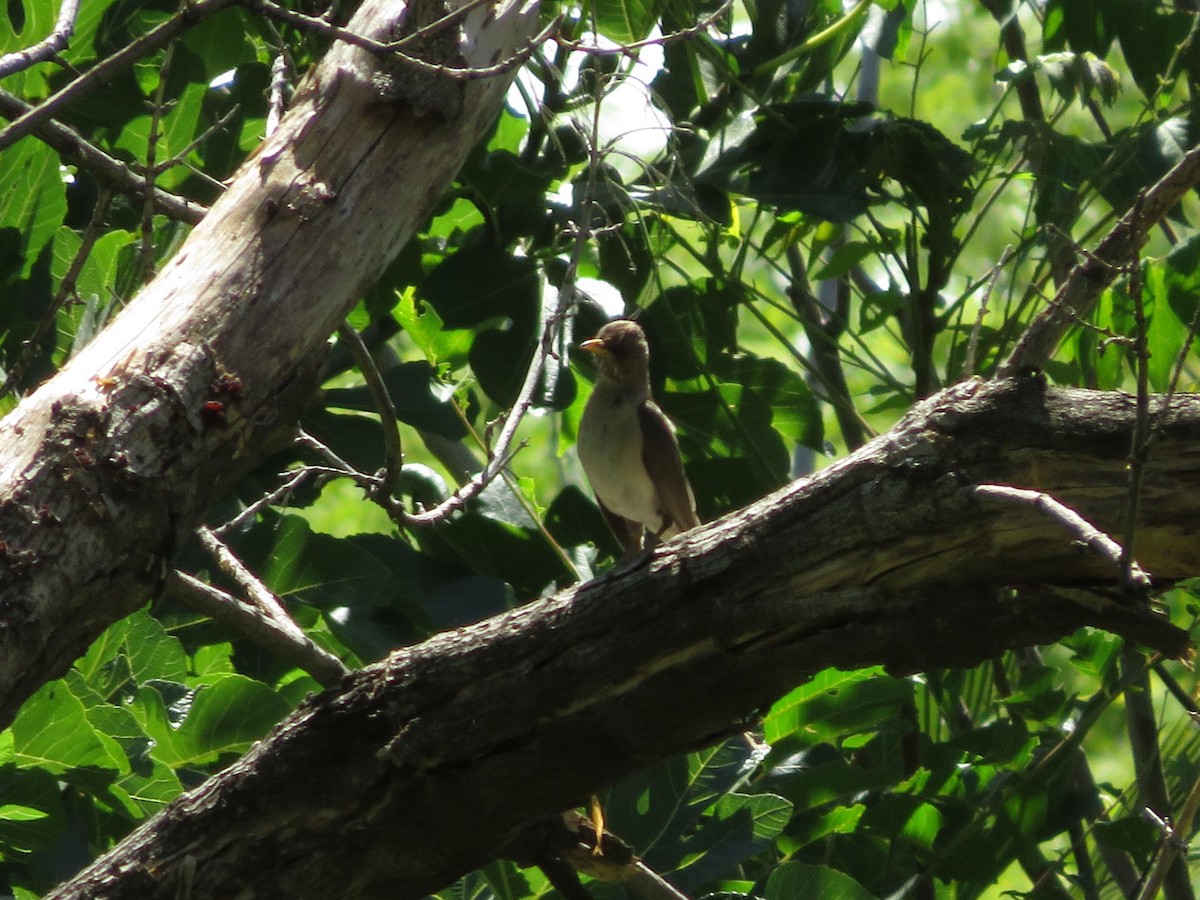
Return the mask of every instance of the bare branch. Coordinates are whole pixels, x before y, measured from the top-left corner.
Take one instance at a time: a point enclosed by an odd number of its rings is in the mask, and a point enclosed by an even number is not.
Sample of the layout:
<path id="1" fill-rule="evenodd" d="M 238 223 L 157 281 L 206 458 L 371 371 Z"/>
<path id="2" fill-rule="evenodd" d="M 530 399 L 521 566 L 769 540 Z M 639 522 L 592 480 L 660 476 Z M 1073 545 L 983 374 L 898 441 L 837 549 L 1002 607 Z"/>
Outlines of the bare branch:
<path id="1" fill-rule="evenodd" d="M 213 557 L 223 571 L 241 587 L 256 606 L 296 640 L 307 640 L 302 629 L 296 624 L 278 597 L 258 579 L 220 538 L 209 528 L 203 526 L 196 531 L 202 545 Z"/>
<path id="2" fill-rule="evenodd" d="M 370 352 L 356 330 L 344 321 L 339 327 L 338 334 L 354 358 L 367 383 L 380 416 L 385 450 L 385 467 L 383 473 L 385 491 L 390 494 L 398 480 L 403 462 L 403 453 L 399 427 L 395 412 L 395 406 L 383 378 Z"/>
<path id="3" fill-rule="evenodd" d="M 296 490 L 307 479 L 330 474 L 326 471 L 320 471 L 306 466 L 283 473 L 283 480 L 279 487 L 250 504 L 229 521 L 212 529 L 215 535 L 221 536 L 227 532 L 239 530 L 263 509 L 281 502 L 287 495 Z"/>
<path id="4" fill-rule="evenodd" d="M 1000 485 L 983 484 L 972 487 L 971 492 L 980 497 L 986 497 L 1029 505 L 1065 526 L 1083 545 L 1120 569 L 1123 565 L 1123 548 L 1104 532 L 1097 528 L 1073 510 L 1045 492 Z M 1150 579 L 1135 561 L 1129 560 L 1127 574 L 1130 585 L 1141 592 L 1148 592 L 1152 587 Z"/>
<path id="5" fill-rule="evenodd" d="M 595 44 L 569 39 L 559 36 L 554 39 L 556 43 L 567 50 L 580 52 L 594 56 L 624 55 L 629 57 L 642 48 L 650 46 L 664 46 L 700 34 L 717 24 L 719 20 L 729 12 L 733 5 L 733 0 L 725 0 L 719 8 L 693 25 L 661 36 L 612 47 L 602 47 Z"/>
<path id="6" fill-rule="evenodd" d="M 48 60 L 66 48 L 73 33 L 79 8 L 79 0 L 62 0 L 58 18 L 52 31 L 46 38 L 31 47 L 7 54 L 0 58 L 0 79 L 28 68 L 39 62 Z"/>
<path id="7" fill-rule="evenodd" d="M 31 128 L 33 135 L 58 152 L 67 160 L 76 162 L 94 176 L 101 185 L 121 194 L 144 197 L 147 189 L 145 179 L 131 170 L 127 164 L 103 152 L 72 129 L 55 121 L 40 121 Z M 153 194 L 155 205 L 160 211 L 174 219 L 189 224 L 197 224 L 208 211 L 204 206 L 155 188 Z M 13 119 L 19 118 L 41 108 L 32 106 L 8 92 L 0 90 L 0 115 Z"/>
<path id="8" fill-rule="evenodd" d="M 0 151 L 7 148 L 23 137 L 33 133 L 38 126 L 48 123 L 64 108 L 90 91 L 108 81 L 115 73 L 164 46 L 203 19 L 232 4 L 235 0 L 196 0 L 186 4 L 180 12 L 116 52 L 108 56 L 91 69 L 76 78 L 41 103 L 20 115 L 0 132 Z"/>
<path id="9" fill-rule="evenodd" d="M 343 41 L 385 59 L 394 60 L 418 70 L 459 80 L 472 80 L 492 77 L 510 72 L 524 63 L 542 43 L 557 31 L 563 17 L 558 16 L 509 57 L 491 65 L 459 67 L 433 63 L 399 51 L 405 43 L 444 28 L 477 6 L 482 4 L 482 0 L 474 0 L 464 6 L 394 42 L 384 43 L 346 28 L 334 25 L 320 18 L 309 16 L 289 10 L 267 0 L 238 0 L 246 7 L 265 16 L 320 34 Z"/>
<path id="10" fill-rule="evenodd" d="M 175 571 L 168 576 L 165 589 L 171 598 L 231 627 L 247 638 L 307 672 L 325 687 L 330 687 L 338 683 L 349 670 L 338 658 L 317 645 L 303 634 L 299 640 L 288 630 L 258 608 L 243 602 L 225 592 L 183 572 Z"/>

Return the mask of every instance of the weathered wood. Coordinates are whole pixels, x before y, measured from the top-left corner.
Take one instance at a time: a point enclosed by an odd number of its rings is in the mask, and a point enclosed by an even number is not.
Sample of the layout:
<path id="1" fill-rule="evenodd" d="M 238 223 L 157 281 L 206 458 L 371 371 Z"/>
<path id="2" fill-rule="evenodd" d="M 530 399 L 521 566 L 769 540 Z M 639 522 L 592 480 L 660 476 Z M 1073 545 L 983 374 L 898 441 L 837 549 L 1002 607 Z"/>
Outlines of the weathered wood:
<path id="1" fill-rule="evenodd" d="M 824 667 L 882 664 L 899 671 L 974 664 L 1009 648 L 1055 640 L 1085 624 L 1099 625 L 1172 655 L 1185 652 L 1188 635 L 1121 594 L 1115 565 L 1076 546 L 1076 536 L 1031 506 L 978 501 L 973 486 L 998 482 L 1047 491 L 1117 537 L 1126 495 L 1123 462 L 1134 423 L 1134 403 L 1120 395 L 1046 389 L 1037 379 L 957 386 L 921 404 L 892 431 L 815 477 L 661 546 L 608 575 L 474 626 L 441 635 L 346 678 L 339 687 L 309 701 L 244 758 L 157 816 L 52 897 L 169 898 L 186 885 L 188 896 L 421 897 L 495 857 L 529 823 L 577 803 L 627 773 L 720 738 L 750 714 Z M 1141 562 L 1160 580 L 1200 573 L 1200 547 L 1178 537 L 1200 518 L 1200 397 L 1175 397 L 1155 436 L 1137 541 Z"/>
<path id="2" fill-rule="evenodd" d="M 380 93 L 377 61 L 361 49 L 339 42 L 306 80 L 280 127 L 248 162 L 175 256 L 119 317 L 56 375 L 0 422 L 0 726 L 10 722 L 20 703 L 42 683 L 64 671 L 102 629 L 139 606 L 161 586 L 176 544 L 196 527 L 208 505 L 242 473 L 290 438 L 302 404 L 309 397 L 330 333 L 427 216 L 480 134 L 493 122 L 512 75 L 452 82 L 462 104 L 441 114 Z M 536 3 L 514 1 L 473 15 L 460 52 L 472 66 L 493 64 L 528 40 L 536 23 Z M 404 5 L 393 0 L 367 0 L 349 24 L 352 31 L 387 41 L 399 34 Z"/>

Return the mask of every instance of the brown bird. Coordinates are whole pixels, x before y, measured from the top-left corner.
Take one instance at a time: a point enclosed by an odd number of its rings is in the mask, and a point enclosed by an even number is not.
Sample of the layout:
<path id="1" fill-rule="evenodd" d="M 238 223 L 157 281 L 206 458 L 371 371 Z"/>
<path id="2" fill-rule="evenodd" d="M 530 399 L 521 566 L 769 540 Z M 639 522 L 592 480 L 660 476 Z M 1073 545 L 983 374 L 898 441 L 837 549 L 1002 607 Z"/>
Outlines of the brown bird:
<path id="1" fill-rule="evenodd" d="M 595 356 L 599 370 L 595 387 L 586 405 L 579 427 L 577 452 L 601 510 L 628 556 L 642 549 L 644 529 L 664 540 L 699 525 L 693 493 L 686 479 L 674 430 L 668 418 L 650 398 L 648 345 L 641 327 L 631 320 L 616 320 L 603 326 L 595 338 L 583 342 L 579 347 Z"/>

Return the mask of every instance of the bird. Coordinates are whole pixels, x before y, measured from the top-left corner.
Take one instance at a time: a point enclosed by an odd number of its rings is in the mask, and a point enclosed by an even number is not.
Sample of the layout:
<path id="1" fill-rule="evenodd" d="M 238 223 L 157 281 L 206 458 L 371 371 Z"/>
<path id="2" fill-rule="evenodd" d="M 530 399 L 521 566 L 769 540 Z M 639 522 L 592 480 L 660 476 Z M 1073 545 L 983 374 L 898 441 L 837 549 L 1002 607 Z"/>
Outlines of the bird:
<path id="1" fill-rule="evenodd" d="M 685 474 L 673 425 L 650 396 L 649 349 L 643 329 L 633 320 L 621 319 L 607 322 L 593 338 L 582 342 L 579 348 L 595 357 L 598 368 L 596 383 L 583 412 L 578 431 L 577 453 L 601 511 L 628 558 L 642 550 L 646 529 L 655 540 L 668 539 L 699 524 L 693 492 Z"/>

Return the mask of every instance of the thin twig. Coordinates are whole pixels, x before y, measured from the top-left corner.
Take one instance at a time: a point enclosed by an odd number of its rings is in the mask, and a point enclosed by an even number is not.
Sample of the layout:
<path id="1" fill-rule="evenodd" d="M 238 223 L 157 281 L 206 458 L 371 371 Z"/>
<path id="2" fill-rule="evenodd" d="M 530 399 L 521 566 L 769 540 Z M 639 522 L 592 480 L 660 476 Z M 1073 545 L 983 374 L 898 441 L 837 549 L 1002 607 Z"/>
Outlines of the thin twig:
<path id="1" fill-rule="evenodd" d="M 407 41 L 445 26 L 467 10 L 458 10 L 391 43 L 381 42 L 343 27 L 334 25 L 322 19 L 291 11 L 267 0 L 238 0 L 241 4 L 258 13 L 350 44 L 381 58 L 397 61 L 418 70 L 458 80 L 472 80 L 488 78 L 509 72 L 523 64 L 558 28 L 563 18 L 561 14 L 507 58 L 491 65 L 459 67 L 438 64 L 401 52 L 397 49 Z"/>
<path id="2" fill-rule="evenodd" d="M 188 166 L 193 173 L 207 180 L 209 184 L 222 191 L 225 187 L 223 183 L 192 166 L 187 163 L 186 157 L 206 142 L 213 136 L 224 129 L 240 111 L 240 105 L 234 104 L 225 114 L 171 157 L 165 160 L 154 167 L 155 174 L 162 174 L 177 165 Z"/>
<path id="3" fill-rule="evenodd" d="M 1157 660 L 1150 666 L 1162 682 L 1164 686 L 1176 701 L 1188 714 L 1194 722 L 1200 722 L 1200 707 L 1174 676 L 1168 671 L 1162 660 Z"/>
<path id="4" fill-rule="evenodd" d="M 154 278 L 156 266 L 153 227 L 154 207 L 153 198 L 156 180 L 159 170 L 156 165 L 160 124 L 165 102 L 165 90 L 174 54 L 173 42 L 165 50 L 151 107 L 144 172 L 145 178 L 145 197 L 142 206 L 140 262 L 143 283 L 148 283 Z"/>
<path id="5" fill-rule="evenodd" d="M 267 493 L 246 507 L 233 518 L 219 526 L 211 528 L 217 536 L 221 537 L 230 532 L 237 532 L 265 508 L 279 503 L 290 494 L 298 489 L 305 480 L 329 474 L 327 470 L 318 470 L 313 467 L 303 466 L 283 473 L 283 480 L 279 487 Z"/>
<path id="6" fill-rule="evenodd" d="M 583 223 L 574 225 L 575 241 L 559 290 L 556 307 L 546 320 L 517 398 L 507 415 L 489 459 L 483 469 L 453 495 L 433 509 L 417 513 L 407 513 L 397 506 L 396 513 L 402 514 L 404 525 L 427 525 L 439 521 L 463 506 L 480 493 L 509 463 L 511 446 L 518 426 L 529 408 L 542 377 L 542 368 L 550 354 L 574 297 L 575 274 L 592 234 L 591 226 L 594 214 L 592 206 L 598 164 L 593 142 L 592 158 L 585 190 L 581 202 Z"/>
<path id="7" fill-rule="evenodd" d="M 314 452 L 329 464 L 331 470 L 339 474 L 350 476 L 360 476 L 369 479 L 369 484 L 375 484 L 378 480 L 359 471 L 339 456 L 325 444 L 301 429 L 298 433 L 295 443 Z"/>
<path id="8" fill-rule="evenodd" d="M 385 489 L 389 494 L 397 485 L 403 464 L 403 454 L 399 424 L 396 417 L 395 406 L 383 377 L 376 365 L 375 361 L 358 332 L 345 321 L 338 328 L 339 336 L 349 350 L 365 379 L 379 413 L 382 428 L 385 453 L 385 465 L 383 476 Z"/>
<path id="9" fill-rule="evenodd" d="M 53 29 L 47 37 L 30 47 L 7 54 L 0 58 L 0 78 L 22 71 L 40 62 L 48 60 L 66 48 L 73 34 L 80 4 L 79 0 L 62 0 L 58 18 Z"/>
<path id="10" fill-rule="evenodd" d="M 1123 690 L 1129 748 L 1131 752 L 1137 789 L 1138 804 L 1164 822 L 1169 822 L 1175 813 L 1166 780 L 1149 677 L 1149 664 L 1146 655 L 1130 641 L 1125 640 L 1121 646 L 1120 660 L 1123 671 L 1129 675 L 1129 682 Z M 1187 900 L 1193 896 L 1186 867 L 1176 859 L 1163 866 L 1162 891 L 1166 900 Z M 1169 845 L 1172 834 L 1168 827 L 1164 832 L 1164 838 Z"/>
<path id="11" fill-rule="evenodd" d="M 307 639 L 303 631 L 292 618 L 278 597 L 250 571 L 224 542 L 209 528 L 202 526 L 196 532 L 202 546 L 214 559 L 220 568 L 242 588 L 253 603 L 296 639 Z"/>
<path id="12" fill-rule="evenodd" d="M 117 193 L 142 198 L 146 192 L 145 179 L 131 170 L 127 164 L 105 153 L 73 130 L 58 122 L 39 120 L 32 128 L 33 135 L 58 152 L 68 161 L 75 162 L 94 176 L 99 184 Z M 154 201 L 157 208 L 172 219 L 193 225 L 199 223 L 207 211 L 205 206 L 155 188 L 153 192 Z M 0 90 L 0 115 L 15 120 L 40 108 L 32 106 L 9 92 Z"/>
<path id="13" fill-rule="evenodd" d="M 825 399 L 832 406 L 847 448 L 852 451 L 864 444 L 868 430 L 854 404 L 846 378 L 838 341 L 846 325 L 845 311 L 839 297 L 838 309 L 825 310 L 810 289 L 805 262 L 796 244 L 790 242 L 785 251 L 791 281 L 787 294 L 808 338 L 813 371 L 820 381 L 827 395 Z M 840 294 L 850 287 L 844 279 L 839 279 L 837 287 Z"/>
<path id="14" fill-rule="evenodd" d="M 243 602 L 226 592 L 207 584 L 192 576 L 175 570 L 168 576 L 165 587 L 167 594 L 173 599 L 230 626 L 250 640 L 260 645 L 307 672 L 326 688 L 338 683 L 349 670 L 337 657 L 320 647 L 304 634 L 297 638 L 293 633 L 255 606 Z"/>
<path id="15" fill-rule="evenodd" d="M 593 56 L 625 55 L 630 56 L 642 48 L 652 46 L 663 46 L 692 37 L 703 32 L 716 25 L 718 21 L 730 11 L 733 5 L 733 0 L 724 0 L 720 7 L 709 15 L 699 20 L 694 25 L 655 38 L 651 38 L 611 47 L 601 47 L 595 44 L 569 39 L 559 36 L 554 38 L 555 43 L 566 50 L 584 53 Z"/>
<path id="16" fill-rule="evenodd" d="M 962 368 L 959 380 L 965 380 L 975 375 L 976 359 L 979 340 L 987 313 L 991 296 L 1000 273 L 1012 257 L 1014 250 L 1012 245 L 1008 245 L 991 271 L 984 285 L 984 289 L 980 302 L 980 307 L 970 334 Z"/>
<path id="17" fill-rule="evenodd" d="M 1121 571 L 1124 564 L 1122 547 L 1105 533 L 1090 523 L 1079 514 L 1045 492 L 999 485 L 984 484 L 971 487 L 971 492 L 978 496 L 1014 502 L 1030 506 L 1045 514 L 1067 528 L 1082 544 Z M 1132 558 L 1128 564 L 1128 583 L 1139 591 L 1147 593 L 1152 589 L 1151 579 Z"/>
<path id="18" fill-rule="evenodd" d="M 1130 264 L 1130 293 L 1133 305 L 1135 332 L 1135 351 L 1137 388 L 1135 421 L 1128 458 L 1128 492 L 1126 502 L 1125 541 L 1121 558 L 1122 572 L 1128 574 L 1133 563 L 1133 552 L 1142 493 L 1142 482 L 1148 454 L 1147 441 L 1150 423 L 1149 398 L 1149 351 L 1140 262 L 1135 249 Z M 1126 584 L 1133 584 L 1126 576 Z M 1136 203 L 1133 212 L 1137 212 L 1138 207 Z"/>
<path id="19" fill-rule="evenodd" d="M 1152 900 L 1156 897 L 1167 872 L 1175 862 L 1177 856 L 1188 849 L 1184 838 L 1191 833 L 1193 821 L 1200 807 L 1200 778 L 1194 782 L 1174 824 L 1167 823 L 1164 829 L 1163 846 L 1136 900 Z"/>
<path id="20" fill-rule="evenodd" d="M 94 67 L 76 78 L 45 100 L 18 117 L 0 132 L 0 150 L 5 149 L 57 116 L 61 110 L 90 91 L 108 82 L 114 74 L 163 47 L 210 15 L 231 4 L 235 0 L 195 0 L 186 4 L 181 11 L 118 51 L 106 57 Z"/>

